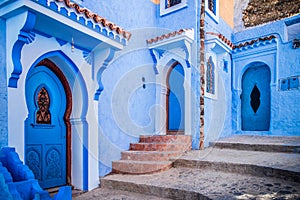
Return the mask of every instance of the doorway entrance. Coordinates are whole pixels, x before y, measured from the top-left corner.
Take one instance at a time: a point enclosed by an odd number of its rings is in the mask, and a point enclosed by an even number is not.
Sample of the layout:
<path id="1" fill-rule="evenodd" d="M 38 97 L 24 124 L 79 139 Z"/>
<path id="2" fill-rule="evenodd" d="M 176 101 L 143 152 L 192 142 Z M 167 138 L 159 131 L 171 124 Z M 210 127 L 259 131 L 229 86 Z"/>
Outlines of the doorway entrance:
<path id="1" fill-rule="evenodd" d="M 185 97 L 184 84 L 184 70 L 182 66 L 179 62 L 175 62 L 170 68 L 167 74 L 167 91 L 166 100 L 167 118 L 166 123 L 167 121 L 167 134 L 184 134 L 185 118 L 184 120 L 185 110 L 185 100 L 184 95 Z"/>
<path id="2" fill-rule="evenodd" d="M 28 116 L 25 122 L 25 162 L 33 172 L 35 176 L 42 188 L 49 188 L 69 184 L 70 184 L 71 170 L 71 152 L 70 147 L 71 133 L 70 116 L 72 108 L 72 97 L 70 88 L 66 79 L 62 72 L 54 63 L 47 59 L 45 59 L 30 70 L 26 79 L 25 92 L 28 111 Z"/>
<path id="3" fill-rule="evenodd" d="M 270 126 L 270 78 L 271 80 L 270 70 L 268 66 L 264 64 L 260 65 L 255 64 L 255 65 L 247 69 L 242 78 L 242 83 L 241 106 L 242 126 L 242 130 L 247 131 L 268 131 Z"/>

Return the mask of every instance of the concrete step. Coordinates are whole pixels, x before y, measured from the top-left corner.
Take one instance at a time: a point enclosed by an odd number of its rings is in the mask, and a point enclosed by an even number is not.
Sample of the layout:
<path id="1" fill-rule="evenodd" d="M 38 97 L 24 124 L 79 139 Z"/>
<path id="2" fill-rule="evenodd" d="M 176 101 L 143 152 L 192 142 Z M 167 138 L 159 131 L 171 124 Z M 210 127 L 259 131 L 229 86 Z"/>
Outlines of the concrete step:
<path id="1" fill-rule="evenodd" d="M 191 147 L 189 144 L 183 143 L 131 143 L 130 146 L 130 150 L 135 151 L 181 151 L 183 152 L 191 149 Z"/>
<path id="2" fill-rule="evenodd" d="M 170 161 L 163 161 L 159 162 L 149 161 L 142 161 L 124 160 L 120 160 L 118 161 L 113 161 L 112 163 L 113 173 L 132 174 L 143 174 L 159 172 L 167 170 L 171 168 L 172 166 L 172 162 Z"/>
<path id="3" fill-rule="evenodd" d="M 218 148 L 225 149 L 233 149 L 240 150 L 255 151 L 276 152 L 299 153 L 300 153 L 300 137 L 278 137 L 274 136 L 270 137 L 264 136 L 260 136 L 236 135 L 236 136 L 225 138 L 223 138 L 215 142 L 211 142 L 210 145 L 211 146 Z"/>
<path id="4" fill-rule="evenodd" d="M 79 196 L 74 197 L 72 200 L 172 200 L 168 198 L 162 198 L 152 195 L 147 195 L 139 193 L 126 191 L 123 190 L 113 189 L 97 188 L 85 193 Z"/>
<path id="5" fill-rule="evenodd" d="M 159 173 L 147 175 L 125 175 L 113 174 L 100 179 L 101 188 L 110 189 L 116 189 L 140 193 L 147 195 L 153 195 L 164 198 L 177 199 L 187 199 L 191 200 L 214 199 L 218 200 L 229 199 L 300 199 L 300 184 L 296 182 L 287 181 L 280 179 L 268 177 L 261 177 L 244 174 L 240 174 L 208 170 L 187 168 L 183 168 L 175 168 Z"/>
<path id="6" fill-rule="evenodd" d="M 171 158 L 175 159 L 181 155 L 184 152 L 191 149 L 191 136 L 179 135 L 157 135 L 153 136 L 140 136 L 140 143 L 130 144 L 130 150 L 122 152 L 122 156 L 120 161 L 116 161 L 112 163 L 113 172 L 117 173 L 134 174 L 141 174 L 152 173 L 161 171 L 169 169 L 172 167 L 172 162 L 169 162 Z"/>
<path id="7" fill-rule="evenodd" d="M 182 152 L 176 151 L 125 151 L 121 153 L 122 157 L 121 159 L 123 160 L 127 160 L 144 161 L 168 161 L 172 158 L 173 159 L 180 157 L 182 154 Z"/>
<path id="8" fill-rule="evenodd" d="M 155 135 L 151 136 L 140 136 L 140 141 L 138 142 L 145 143 L 179 143 L 184 143 L 191 144 L 191 136 L 187 135 Z"/>
<path id="9" fill-rule="evenodd" d="M 273 152 L 246 151 L 229 149 L 208 148 L 201 151 L 190 151 L 185 154 L 181 158 L 174 160 L 174 167 L 185 167 L 201 169 L 210 169 L 218 171 L 228 172 L 242 174 L 248 174 L 256 176 L 274 177 L 297 182 L 300 182 L 300 154 L 283 153 Z"/>

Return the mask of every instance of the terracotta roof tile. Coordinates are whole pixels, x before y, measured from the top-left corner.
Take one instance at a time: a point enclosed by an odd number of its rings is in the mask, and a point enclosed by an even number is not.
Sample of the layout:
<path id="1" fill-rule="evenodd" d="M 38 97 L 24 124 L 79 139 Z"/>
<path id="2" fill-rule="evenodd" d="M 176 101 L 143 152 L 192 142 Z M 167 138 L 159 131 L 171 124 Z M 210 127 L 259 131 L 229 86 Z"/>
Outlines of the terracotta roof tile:
<path id="1" fill-rule="evenodd" d="M 131 36 L 131 33 L 127 31 L 126 31 L 120 27 L 111 22 L 104 18 L 99 16 L 98 14 L 94 13 L 89 10 L 85 8 L 80 7 L 78 4 L 74 3 L 69 0 L 55 0 L 58 2 L 64 2 L 67 7 L 75 9 L 77 13 L 82 14 L 83 14 L 88 18 L 92 19 L 97 23 L 101 23 L 103 27 L 108 27 L 110 30 L 115 31 L 119 34 L 123 35 L 124 37 L 125 38 L 129 40 Z"/>
<path id="2" fill-rule="evenodd" d="M 236 49 L 248 46 L 258 42 L 262 42 L 271 40 L 277 37 L 273 35 L 271 35 L 269 36 L 263 37 L 249 41 L 245 42 L 239 44 L 234 46 L 233 49 Z"/>
<path id="3" fill-rule="evenodd" d="M 210 32 L 206 32 L 206 34 L 214 35 L 218 37 L 220 39 L 226 44 L 232 48 L 234 48 L 234 46 L 232 42 L 223 35 L 219 33 Z"/>
<path id="4" fill-rule="evenodd" d="M 154 38 L 146 40 L 147 44 L 150 44 L 155 43 L 159 41 L 161 41 L 168 38 L 173 37 L 177 35 L 180 35 L 188 30 L 192 30 L 190 29 L 180 29 L 180 30 L 165 34 L 164 34 L 160 36 L 158 36 Z"/>

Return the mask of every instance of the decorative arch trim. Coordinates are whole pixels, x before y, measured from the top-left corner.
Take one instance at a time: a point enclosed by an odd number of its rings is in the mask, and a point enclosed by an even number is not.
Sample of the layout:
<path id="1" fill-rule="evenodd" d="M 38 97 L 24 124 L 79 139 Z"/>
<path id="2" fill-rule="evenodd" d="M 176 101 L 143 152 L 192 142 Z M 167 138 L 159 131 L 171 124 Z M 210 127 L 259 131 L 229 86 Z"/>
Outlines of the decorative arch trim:
<path id="1" fill-rule="evenodd" d="M 170 90 L 171 90 L 169 82 L 170 76 L 172 72 L 177 65 L 180 65 L 183 69 L 183 66 L 177 61 L 176 61 L 172 63 L 172 64 L 169 68 L 166 74 L 166 114 L 166 133 L 169 134 L 173 135 L 174 134 L 184 134 L 184 129 L 182 130 L 178 130 L 174 131 L 170 130 L 169 119 L 169 108 L 170 110 L 169 104 Z M 183 77 L 184 75 L 184 68 L 183 70 Z"/>
<path id="2" fill-rule="evenodd" d="M 194 41 L 194 29 L 185 29 L 182 31 L 177 31 L 157 37 L 153 39 L 147 40 L 147 43 L 152 57 L 154 62 L 154 66 L 153 66 L 156 76 L 156 83 L 157 87 L 156 92 L 156 103 L 164 109 L 157 109 L 155 119 L 156 123 L 155 132 L 158 134 L 166 134 L 166 129 L 167 129 L 165 121 L 166 120 L 165 111 L 167 108 L 167 102 L 166 97 L 167 91 L 167 87 L 166 83 L 169 70 L 177 63 L 181 64 L 183 68 L 184 72 L 184 81 L 183 85 L 184 89 L 184 134 L 191 135 L 192 120 L 191 119 L 192 112 L 191 109 L 191 81 L 192 51 L 192 44 Z"/>
<path id="3" fill-rule="evenodd" d="M 46 58 L 42 60 L 34 67 L 44 66 L 48 68 L 55 73 L 56 76 L 58 77 L 62 84 L 66 94 L 66 98 L 67 102 L 66 109 L 64 116 L 64 121 L 66 125 L 67 134 L 66 132 L 67 137 L 66 141 L 67 149 L 67 184 L 71 185 L 71 156 L 72 152 L 71 151 L 71 139 L 72 141 L 71 132 L 71 125 L 70 118 L 72 110 L 72 94 L 68 81 L 61 70 L 60 70 L 58 66 L 50 60 Z"/>
<path id="4" fill-rule="evenodd" d="M 10 78 L 9 79 L 8 87 L 17 88 L 18 81 L 20 76 L 22 72 L 21 55 L 22 49 L 25 44 L 29 44 L 35 39 L 35 35 L 32 31 L 35 25 L 36 19 L 36 14 L 33 13 L 29 11 L 28 10 L 26 20 L 24 25 L 20 31 L 18 37 L 18 39 L 14 44 L 12 51 L 13 71 Z"/>

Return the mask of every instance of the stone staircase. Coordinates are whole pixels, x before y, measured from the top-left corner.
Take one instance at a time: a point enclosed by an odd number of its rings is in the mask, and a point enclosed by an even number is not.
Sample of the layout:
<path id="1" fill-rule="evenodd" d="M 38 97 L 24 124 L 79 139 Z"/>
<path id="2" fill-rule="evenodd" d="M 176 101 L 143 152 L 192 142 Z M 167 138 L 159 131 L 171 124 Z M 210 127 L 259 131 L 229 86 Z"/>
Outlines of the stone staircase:
<path id="1" fill-rule="evenodd" d="M 211 144 L 211 146 L 201 151 L 197 150 L 188 151 L 182 156 L 173 160 L 173 164 L 174 168 L 163 172 L 152 174 L 136 175 L 128 174 L 126 175 L 114 174 L 101 178 L 101 189 L 115 189 L 155 196 L 162 198 L 181 199 L 300 199 L 300 137 L 274 137 L 252 136 L 233 136 L 231 137 L 222 139 Z M 151 138 L 148 142 L 152 143 Z"/>
<path id="2" fill-rule="evenodd" d="M 121 160 L 112 162 L 113 173 L 132 174 L 146 174 L 158 172 L 167 170 L 172 167 L 172 163 L 171 159 L 175 159 L 182 155 L 186 151 L 191 149 L 191 136 L 181 135 L 156 135 L 152 136 L 140 136 L 139 143 L 134 143 L 130 144 L 130 150 L 122 152 Z"/>

